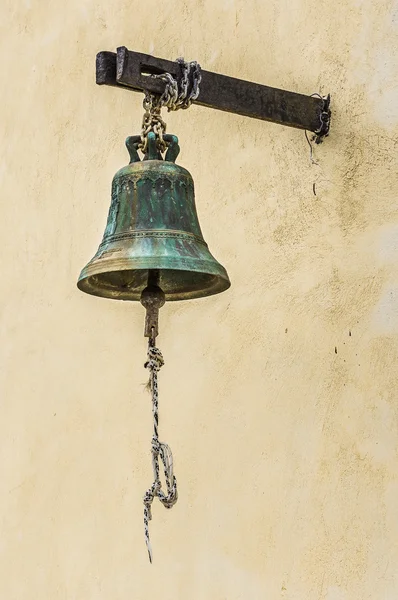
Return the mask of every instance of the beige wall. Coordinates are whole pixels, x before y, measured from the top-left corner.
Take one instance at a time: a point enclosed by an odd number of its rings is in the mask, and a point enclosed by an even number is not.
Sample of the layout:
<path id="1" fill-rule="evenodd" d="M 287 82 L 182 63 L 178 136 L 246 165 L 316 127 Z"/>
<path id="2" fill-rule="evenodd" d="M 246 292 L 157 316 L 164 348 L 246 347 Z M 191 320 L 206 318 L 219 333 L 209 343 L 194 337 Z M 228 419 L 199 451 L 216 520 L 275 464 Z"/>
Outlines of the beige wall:
<path id="1" fill-rule="evenodd" d="M 161 597 L 165 600 L 396 600 L 398 596 L 398 405 L 397 401 L 398 309 L 397 135 L 398 5 L 397 0 L 289 0 L 207 0 L 164 2 L 3 0 L 1 8 L 1 232 L 0 600 L 138 600 Z M 169 131 L 179 135 L 182 151 L 179 160 L 194 176 L 201 225 L 212 252 L 227 267 L 233 285 L 228 292 L 212 298 L 166 306 L 162 311 L 160 344 L 167 362 L 161 374 L 161 435 L 173 448 L 180 500 L 170 513 L 156 503 L 151 529 L 155 563 L 149 566 L 143 538 L 142 496 L 151 481 L 150 447 L 151 425 L 150 400 L 144 391 L 146 343 L 142 336 L 144 310 L 137 304 L 119 303 L 86 296 L 76 289 L 77 274 L 99 245 L 109 205 L 111 176 L 127 159 L 123 138 L 140 130 L 142 96 L 94 85 L 95 52 L 120 45 L 168 58 L 198 59 L 206 69 L 308 94 L 332 93 L 333 119 L 331 137 L 315 151 L 319 166 L 311 165 L 304 132 L 197 107 L 168 117 Z"/>

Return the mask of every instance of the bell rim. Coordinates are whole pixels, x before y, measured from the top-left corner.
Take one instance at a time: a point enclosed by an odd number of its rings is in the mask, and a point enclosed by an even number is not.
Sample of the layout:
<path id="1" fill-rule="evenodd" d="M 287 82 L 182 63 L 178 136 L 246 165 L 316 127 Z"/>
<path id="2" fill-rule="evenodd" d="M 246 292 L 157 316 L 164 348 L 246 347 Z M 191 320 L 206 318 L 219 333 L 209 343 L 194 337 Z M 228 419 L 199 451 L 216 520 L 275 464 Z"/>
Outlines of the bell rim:
<path id="1" fill-rule="evenodd" d="M 141 292 L 145 285 L 133 292 L 129 291 L 123 292 L 116 288 L 112 289 L 97 285 L 93 281 L 94 277 L 118 272 L 131 271 L 146 272 L 152 270 L 186 272 L 191 274 L 206 275 L 213 279 L 213 285 L 209 285 L 205 288 L 172 294 L 165 290 L 166 302 L 201 298 L 221 293 L 229 289 L 231 285 L 226 269 L 217 261 L 209 261 L 197 260 L 195 267 L 191 264 L 182 265 L 180 260 L 175 262 L 168 259 L 159 258 L 155 264 L 153 258 L 149 258 L 146 266 L 144 258 L 128 260 L 128 266 L 125 259 L 111 259 L 101 264 L 96 263 L 92 265 L 88 264 L 80 274 L 77 284 L 79 290 L 88 294 L 109 299 L 133 301 L 139 301 Z"/>

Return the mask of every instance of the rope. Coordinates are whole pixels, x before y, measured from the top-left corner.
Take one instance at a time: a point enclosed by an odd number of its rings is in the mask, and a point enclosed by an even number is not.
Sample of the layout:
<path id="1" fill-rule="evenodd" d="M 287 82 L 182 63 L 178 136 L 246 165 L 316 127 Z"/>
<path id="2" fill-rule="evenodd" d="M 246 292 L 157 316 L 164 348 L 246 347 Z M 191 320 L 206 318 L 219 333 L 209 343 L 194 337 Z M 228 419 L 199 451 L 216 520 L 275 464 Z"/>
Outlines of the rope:
<path id="1" fill-rule="evenodd" d="M 307 133 L 307 130 L 305 130 L 305 136 L 310 149 L 310 163 L 315 165 L 319 166 L 319 164 L 313 157 L 313 151 L 312 140 L 313 142 L 315 138 L 315 134 L 310 140 Z"/>
<path id="2" fill-rule="evenodd" d="M 149 522 L 152 518 L 151 505 L 156 495 L 165 508 L 171 509 L 178 500 L 177 483 L 173 471 L 173 459 L 171 450 L 168 445 L 159 441 L 158 430 L 159 423 L 158 406 L 158 383 L 157 379 L 159 370 L 164 364 L 164 360 L 161 352 L 158 348 L 154 346 L 150 339 L 148 347 L 148 359 L 144 367 L 149 369 L 150 375 L 148 386 L 152 396 L 152 407 L 154 431 L 152 439 L 152 446 L 151 450 L 154 481 L 144 496 L 144 522 L 145 540 L 151 564 L 153 557 L 149 534 Z M 165 478 L 167 490 L 167 495 L 162 490 L 162 485 L 160 479 L 159 456 L 163 464 Z"/>

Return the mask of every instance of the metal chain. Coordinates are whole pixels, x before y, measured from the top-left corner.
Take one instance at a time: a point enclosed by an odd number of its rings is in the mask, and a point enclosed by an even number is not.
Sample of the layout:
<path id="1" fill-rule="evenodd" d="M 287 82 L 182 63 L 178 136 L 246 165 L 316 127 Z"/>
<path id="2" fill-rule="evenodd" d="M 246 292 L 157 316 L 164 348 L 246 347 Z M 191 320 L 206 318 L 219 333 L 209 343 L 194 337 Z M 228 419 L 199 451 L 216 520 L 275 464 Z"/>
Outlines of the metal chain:
<path id="1" fill-rule="evenodd" d="M 161 115 L 161 110 L 160 97 L 149 92 L 145 92 L 145 96 L 143 101 L 144 113 L 142 124 L 141 141 L 140 147 L 143 153 L 147 151 L 148 135 L 151 131 L 155 133 L 157 140 L 157 145 L 160 152 L 165 152 L 167 145 L 162 135 L 166 132 L 166 124 Z"/>
<path id="2" fill-rule="evenodd" d="M 176 62 L 181 66 L 182 71 L 181 88 L 178 93 L 178 84 L 174 77 L 168 73 L 153 76 L 160 79 L 166 83 L 165 90 L 160 99 L 161 105 L 167 107 L 169 111 L 174 111 L 180 109 L 185 109 L 189 108 L 193 101 L 199 96 L 200 88 L 200 84 L 202 79 L 201 68 L 197 61 L 185 62 L 183 58 L 178 58 Z M 192 71 L 192 89 L 188 95 L 189 79 Z"/>
<path id="3" fill-rule="evenodd" d="M 198 98 L 200 90 L 200 85 L 202 77 L 201 72 L 201 67 L 197 61 L 185 62 L 183 58 L 178 58 L 176 62 L 181 66 L 182 76 L 179 90 L 177 81 L 170 73 L 156 74 L 150 76 L 165 82 L 165 90 L 161 96 L 157 96 L 152 93 L 146 92 L 143 104 L 145 112 L 143 118 L 141 140 L 140 147 L 145 154 L 147 147 L 147 137 L 149 132 L 153 131 L 157 138 L 157 145 L 160 152 L 165 152 L 167 145 L 163 137 L 166 132 L 166 124 L 161 115 L 161 109 L 166 106 L 169 112 L 189 108 L 193 101 Z M 192 72 L 192 86 L 189 92 L 189 81 Z"/>
<path id="4" fill-rule="evenodd" d="M 145 539 L 149 557 L 151 564 L 153 557 L 149 534 L 149 522 L 152 518 L 151 507 L 153 501 L 156 495 L 165 508 L 171 509 L 178 500 L 177 484 L 173 469 L 173 459 L 171 450 L 168 445 L 159 441 L 158 430 L 159 421 L 158 408 L 158 386 L 157 375 L 159 370 L 164 364 L 164 360 L 161 352 L 150 340 L 148 347 L 148 359 L 144 366 L 150 370 L 149 386 L 152 396 L 152 405 L 154 432 L 152 439 L 152 461 L 154 480 L 151 486 L 146 492 L 143 499 L 144 505 L 144 523 Z M 167 491 L 166 495 L 162 490 L 162 485 L 160 480 L 159 455 L 163 465 Z"/>

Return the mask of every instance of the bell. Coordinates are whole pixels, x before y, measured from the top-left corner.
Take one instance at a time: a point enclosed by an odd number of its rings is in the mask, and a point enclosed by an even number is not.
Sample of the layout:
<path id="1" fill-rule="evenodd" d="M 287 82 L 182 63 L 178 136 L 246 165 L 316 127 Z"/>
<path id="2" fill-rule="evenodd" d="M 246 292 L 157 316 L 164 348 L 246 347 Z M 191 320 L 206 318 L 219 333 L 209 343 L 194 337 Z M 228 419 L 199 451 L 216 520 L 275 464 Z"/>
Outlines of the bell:
<path id="1" fill-rule="evenodd" d="M 178 139 L 172 135 L 163 135 L 168 146 L 164 161 L 157 147 L 155 134 L 150 132 L 147 139 L 147 150 L 143 160 L 139 158 L 138 151 L 140 136 L 127 137 L 126 145 L 130 155 L 130 164 L 117 172 L 112 183 L 111 205 L 103 239 L 95 256 L 82 271 L 77 284 L 79 289 L 87 293 L 103 297 L 124 300 L 140 300 L 142 292 L 155 272 L 156 283 L 164 293 L 166 301 L 192 299 L 219 293 L 229 288 L 230 283 L 226 270 L 215 260 L 203 238 L 195 207 L 193 179 L 188 171 L 174 162 L 179 152 Z"/>

